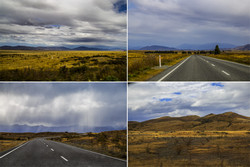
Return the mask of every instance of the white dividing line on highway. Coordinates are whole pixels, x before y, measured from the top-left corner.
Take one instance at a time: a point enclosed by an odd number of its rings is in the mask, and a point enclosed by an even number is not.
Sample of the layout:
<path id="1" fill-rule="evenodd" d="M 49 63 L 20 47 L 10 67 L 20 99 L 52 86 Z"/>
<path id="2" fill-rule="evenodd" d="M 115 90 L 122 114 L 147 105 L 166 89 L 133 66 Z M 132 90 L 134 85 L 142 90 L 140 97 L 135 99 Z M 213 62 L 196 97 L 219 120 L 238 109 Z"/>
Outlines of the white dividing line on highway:
<path id="1" fill-rule="evenodd" d="M 12 150 L 5 154 L 0 157 L 0 159 L 11 153 L 21 147 L 28 143 L 28 142 L 25 143 Z"/>
<path id="2" fill-rule="evenodd" d="M 53 151 L 55 150 L 51 148 L 51 151 Z"/>
<path id="3" fill-rule="evenodd" d="M 65 157 L 61 156 L 60 157 L 66 161 L 68 161 Z"/>
<path id="4" fill-rule="evenodd" d="M 228 73 L 223 70 L 222 71 L 223 73 L 227 75 L 231 75 Z"/>
<path id="5" fill-rule="evenodd" d="M 159 82 L 163 80 L 164 79 L 174 71 L 185 62 L 192 56 L 189 57 L 186 59 L 176 67 L 167 74 L 164 76 L 159 80 L 157 81 Z"/>

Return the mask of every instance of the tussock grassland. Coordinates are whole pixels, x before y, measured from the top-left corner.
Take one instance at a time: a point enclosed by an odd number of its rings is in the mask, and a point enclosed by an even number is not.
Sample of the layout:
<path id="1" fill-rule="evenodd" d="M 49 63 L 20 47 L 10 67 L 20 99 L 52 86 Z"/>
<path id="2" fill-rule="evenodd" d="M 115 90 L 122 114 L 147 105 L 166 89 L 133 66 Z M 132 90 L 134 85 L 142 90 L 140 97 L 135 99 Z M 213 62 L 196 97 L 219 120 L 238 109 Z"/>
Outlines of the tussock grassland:
<path id="1" fill-rule="evenodd" d="M 140 167 L 144 166 L 167 167 L 203 166 L 224 167 L 233 167 L 237 166 L 246 167 L 250 164 L 250 131 L 172 131 L 168 132 L 162 131 L 129 131 L 128 146 L 128 165 L 134 167 L 132 166 Z"/>
<path id="2" fill-rule="evenodd" d="M 250 51 L 223 51 L 225 52 L 221 52 L 221 54 L 216 54 L 218 55 L 212 54 L 204 54 L 207 56 L 220 59 L 227 60 L 240 63 L 248 65 L 250 65 Z"/>
<path id="3" fill-rule="evenodd" d="M 63 81 L 126 81 L 126 51 L 35 51 L 1 50 L 0 53 L 0 80 L 13 81 L 11 80 L 22 81 Z"/>
<path id="4" fill-rule="evenodd" d="M 185 52 L 164 52 L 159 53 L 155 52 L 145 51 L 136 51 L 132 50 L 128 51 L 128 77 L 129 81 L 142 81 L 150 79 L 150 78 L 164 70 L 164 68 L 154 69 L 152 67 L 159 66 L 159 55 L 161 55 L 161 60 L 162 66 L 171 66 L 177 63 L 191 55 L 191 53 Z"/>
<path id="5" fill-rule="evenodd" d="M 119 158 L 126 159 L 127 155 L 127 139 L 126 130 L 121 130 L 119 131 L 110 131 L 98 133 L 92 133 L 90 132 L 86 134 L 78 134 L 74 135 L 65 133 L 65 134 L 59 137 L 55 138 L 51 138 L 51 140 L 53 140 L 61 142 L 79 147 L 108 155 Z"/>

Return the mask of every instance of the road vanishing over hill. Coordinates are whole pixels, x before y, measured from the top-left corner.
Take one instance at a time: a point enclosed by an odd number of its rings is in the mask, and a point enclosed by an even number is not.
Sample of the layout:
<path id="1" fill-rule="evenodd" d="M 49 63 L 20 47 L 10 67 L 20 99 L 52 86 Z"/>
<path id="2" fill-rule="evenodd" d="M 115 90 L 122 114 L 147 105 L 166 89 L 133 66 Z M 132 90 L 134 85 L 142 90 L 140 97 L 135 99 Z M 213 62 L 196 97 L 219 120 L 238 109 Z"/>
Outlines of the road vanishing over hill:
<path id="1" fill-rule="evenodd" d="M 0 167 L 19 166 L 28 167 L 32 166 L 41 167 L 53 167 L 58 166 L 62 167 L 67 166 L 67 167 L 71 166 L 78 167 L 78 166 L 85 167 L 126 167 L 126 161 L 116 158 L 111 157 L 101 154 L 93 152 L 72 146 L 66 144 L 48 140 L 42 138 L 38 138 L 40 139 L 35 139 L 28 142 L 7 152 L 0 152 Z"/>
<path id="2" fill-rule="evenodd" d="M 168 68 L 159 74 L 148 80 L 150 81 L 249 81 L 250 79 L 250 66 L 237 63 L 229 61 L 213 58 L 205 56 L 195 55 L 193 55 L 189 57 L 176 64 L 175 65 Z"/>

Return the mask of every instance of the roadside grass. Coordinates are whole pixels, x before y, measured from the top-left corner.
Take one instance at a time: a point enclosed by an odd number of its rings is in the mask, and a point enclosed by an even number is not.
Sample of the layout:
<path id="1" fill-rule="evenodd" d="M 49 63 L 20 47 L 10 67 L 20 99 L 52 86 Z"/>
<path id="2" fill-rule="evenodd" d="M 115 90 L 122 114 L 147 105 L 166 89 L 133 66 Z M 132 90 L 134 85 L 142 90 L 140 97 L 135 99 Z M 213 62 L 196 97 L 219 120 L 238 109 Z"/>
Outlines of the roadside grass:
<path id="1" fill-rule="evenodd" d="M 69 134 L 65 134 L 59 137 L 55 138 L 51 138 L 50 140 L 61 142 L 75 146 L 85 149 L 97 152 L 115 157 L 123 159 L 126 159 L 127 155 L 127 143 L 126 130 L 121 130 L 119 131 L 110 131 L 98 133 L 93 133 L 89 132 L 89 133 L 73 135 Z"/>
<path id="2" fill-rule="evenodd" d="M 221 52 L 221 54 L 216 54 L 218 55 L 212 54 L 205 54 L 203 55 L 207 56 L 220 59 L 231 61 L 243 64 L 250 65 L 250 51 L 223 51 L 225 52 Z"/>
<path id="3" fill-rule="evenodd" d="M 0 152 L 8 150 L 21 144 L 38 137 L 49 137 L 62 135 L 65 133 L 63 132 L 51 132 L 33 133 L 14 133 L 4 132 L 0 132 Z M 74 134 L 76 133 L 71 133 Z"/>
<path id="4" fill-rule="evenodd" d="M 0 50 L 0 80 L 13 81 L 126 81 L 126 51 L 39 51 L 5 50 Z"/>
<path id="5" fill-rule="evenodd" d="M 250 154 L 250 131 L 174 131 L 170 132 L 160 131 L 129 131 L 128 144 L 128 166 L 157 166 L 161 167 L 176 166 L 176 167 L 183 166 L 227 166 L 231 167 L 238 166 L 247 167 L 250 162 L 249 156 Z"/>
<path id="6" fill-rule="evenodd" d="M 161 55 L 161 62 L 162 66 L 171 66 L 177 63 L 191 55 L 191 53 L 185 52 L 184 53 L 180 51 L 179 52 L 175 51 L 176 52 L 165 52 L 159 53 L 152 51 L 147 51 L 129 50 L 128 53 L 128 80 L 131 81 L 143 81 L 147 80 L 165 70 L 164 68 L 152 68 L 158 66 L 159 66 L 159 55 Z"/>

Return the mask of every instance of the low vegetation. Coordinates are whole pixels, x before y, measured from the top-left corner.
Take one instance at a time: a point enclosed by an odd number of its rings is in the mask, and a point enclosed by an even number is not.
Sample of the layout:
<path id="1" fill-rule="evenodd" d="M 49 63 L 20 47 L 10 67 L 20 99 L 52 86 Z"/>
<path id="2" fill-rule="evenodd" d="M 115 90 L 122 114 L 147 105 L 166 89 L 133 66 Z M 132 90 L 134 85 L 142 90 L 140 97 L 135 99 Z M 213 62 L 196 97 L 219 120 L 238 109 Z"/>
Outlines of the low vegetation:
<path id="1" fill-rule="evenodd" d="M 76 134 L 74 135 L 65 133 L 65 134 L 59 137 L 55 138 L 51 138 L 51 140 L 53 140 L 61 142 L 79 147 L 108 155 L 119 158 L 126 159 L 127 151 L 127 139 L 126 130 L 121 130 L 123 131 L 110 131 L 98 133 L 91 133 L 91 132 L 84 134 Z"/>
<path id="2" fill-rule="evenodd" d="M 203 117 L 195 116 L 173 117 L 168 116 L 145 121 L 143 122 L 129 122 L 128 127 L 129 131 L 128 136 L 128 159 L 129 166 L 134 166 L 138 167 L 142 166 L 171 167 L 199 166 L 222 167 L 233 167 L 237 166 L 246 167 L 250 164 L 250 117 L 243 116 L 232 112 L 227 112 L 222 114 L 210 114 Z"/>
<path id="3" fill-rule="evenodd" d="M 125 81 L 126 79 L 126 51 L 32 51 L 10 50 L 0 50 L 0 80 L 13 81 Z"/>
<path id="4" fill-rule="evenodd" d="M 231 61 L 243 64 L 250 65 L 250 51 L 222 51 L 224 52 L 220 52 L 220 54 L 213 54 L 207 53 L 203 55 L 207 56 L 220 59 Z"/>
<path id="5" fill-rule="evenodd" d="M 128 165 L 137 167 L 144 166 L 173 167 L 194 166 L 233 167 L 237 166 L 246 167 L 250 164 L 249 154 L 250 155 L 250 131 L 174 131 L 170 132 L 160 131 L 147 131 L 143 132 L 137 131 L 129 131 L 129 136 L 128 143 L 129 141 L 128 152 L 129 160 Z"/>
<path id="6" fill-rule="evenodd" d="M 158 51 L 160 52 L 154 51 L 136 51 L 130 50 L 132 51 L 128 51 L 128 77 L 129 81 L 141 81 L 150 79 L 150 78 L 164 70 L 164 68 L 152 68 L 158 66 L 159 66 L 159 55 L 161 55 L 161 62 L 162 66 L 171 66 L 177 63 L 191 55 L 191 52 L 186 52 L 178 51 L 180 52 L 174 51 Z"/>
<path id="7" fill-rule="evenodd" d="M 58 136 L 64 134 L 62 133 L 49 132 L 37 133 L 16 133 L 0 132 L 0 152 L 3 151 L 9 150 L 10 149 L 23 143 L 35 138 L 39 137 Z"/>

